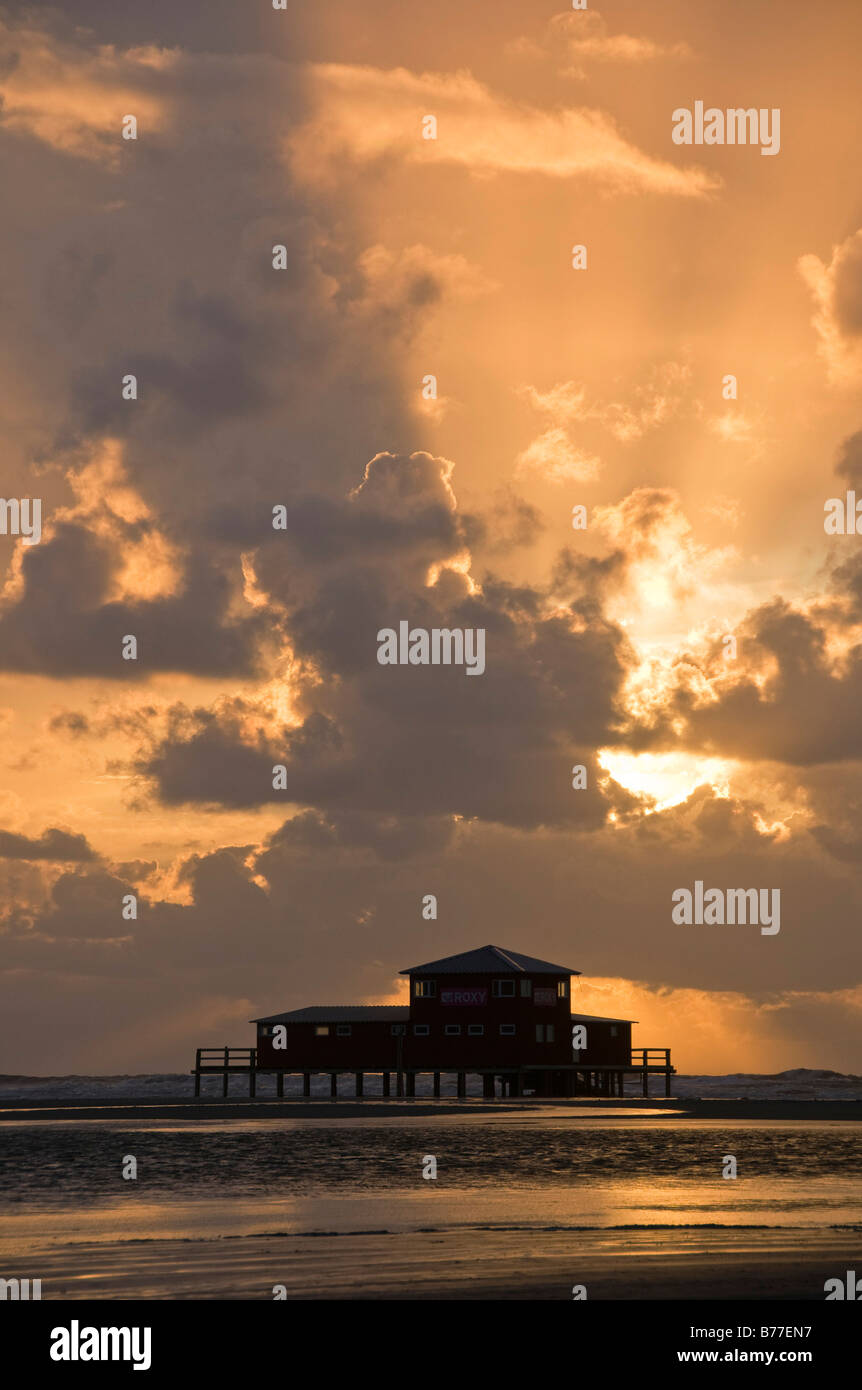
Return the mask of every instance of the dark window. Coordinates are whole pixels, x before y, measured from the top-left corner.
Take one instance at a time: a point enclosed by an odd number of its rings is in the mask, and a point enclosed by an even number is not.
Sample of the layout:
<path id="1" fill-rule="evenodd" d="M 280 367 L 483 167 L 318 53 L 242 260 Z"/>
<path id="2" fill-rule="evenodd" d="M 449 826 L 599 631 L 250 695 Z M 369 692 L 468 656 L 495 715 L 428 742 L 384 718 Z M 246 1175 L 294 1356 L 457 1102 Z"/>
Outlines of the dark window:
<path id="1" fill-rule="evenodd" d="M 339 1024 L 336 1028 L 336 1036 L 351 1036 L 352 1032 L 351 1024 Z"/>
<path id="2" fill-rule="evenodd" d="M 455 1036 L 461 1034 L 461 1025 L 453 1024 L 448 1024 L 444 1026 L 444 1033 L 448 1036 Z"/>
<path id="3" fill-rule="evenodd" d="M 430 1032 L 430 1027 L 426 1024 L 416 1024 L 413 1029 L 414 1035 L 419 1036 L 427 1036 Z"/>
<path id="4" fill-rule="evenodd" d="M 513 1036 L 516 1032 L 516 1028 L 514 1024 L 501 1024 L 499 1028 L 500 1035 Z"/>
<path id="5" fill-rule="evenodd" d="M 405 1034 L 405 1025 L 401 1024 L 392 1024 L 390 1031 L 392 1036 L 399 1036 Z"/>
<path id="6" fill-rule="evenodd" d="M 514 997 L 515 993 L 515 980 L 493 980 L 493 993 L 494 997 Z"/>
<path id="7" fill-rule="evenodd" d="M 553 1043 L 555 1038 L 555 1032 L 553 1023 L 546 1026 L 546 1042 Z"/>
<path id="8" fill-rule="evenodd" d="M 520 983 L 520 992 L 522 997 L 531 997 L 532 993 L 532 981 L 529 979 L 522 979 Z"/>
<path id="9" fill-rule="evenodd" d="M 415 998 L 432 998 L 436 996 L 436 981 L 429 979 L 417 979 L 415 982 Z"/>
<path id="10" fill-rule="evenodd" d="M 618 1037 L 618 1028 L 615 1024 L 610 1027 L 610 1037 Z"/>
<path id="11" fill-rule="evenodd" d="M 541 1043 L 545 1041 L 545 1025 L 537 1024 L 536 1027 L 536 1042 Z"/>
<path id="12" fill-rule="evenodd" d="M 480 1024 L 468 1024 L 468 1036 L 480 1036 L 484 1034 L 484 1025 Z"/>

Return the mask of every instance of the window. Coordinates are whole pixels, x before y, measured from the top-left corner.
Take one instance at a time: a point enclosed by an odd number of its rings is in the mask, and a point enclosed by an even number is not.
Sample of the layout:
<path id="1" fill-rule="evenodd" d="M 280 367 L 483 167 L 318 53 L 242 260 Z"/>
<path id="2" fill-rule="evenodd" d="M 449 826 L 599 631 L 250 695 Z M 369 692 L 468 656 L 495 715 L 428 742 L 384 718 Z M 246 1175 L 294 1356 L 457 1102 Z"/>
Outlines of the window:
<path id="1" fill-rule="evenodd" d="M 561 999 L 566 999 L 568 992 L 568 982 L 565 980 L 559 980 L 557 983 L 557 997 Z"/>
<path id="2" fill-rule="evenodd" d="M 430 1032 L 430 1027 L 426 1024 L 419 1024 L 414 1025 L 413 1032 L 415 1036 L 428 1036 Z"/>
<path id="3" fill-rule="evenodd" d="M 416 998 L 432 998 L 436 996 L 436 981 L 428 979 L 416 979 L 414 994 Z"/>
<path id="4" fill-rule="evenodd" d="M 484 1035 L 484 1025 L 480 1024 L 468 1024 L 468 1036 L 480 1036 Z"/>
<path id="5" fill-rule="evenodd" d="M 522 997 L 531 997 L 532 993 L 532 981 L 529 979 L 522 979 L 520 983 L 520 992 Z"/>
<path id="6" fill-rule="evenodd" d="M 461 1033 L 461 1025 L 453 1024 L 444 1025 L 444 1033 L 448 1036 L 459 1036 Z"/>
<path id="7" fill-rule="evenodd" d="M 314 1031 L 315 1036 L 320 1037 L 329 1036 L 330 1030 L 329 1025 L 316 1025 Z"/>
<path id="8" fill-rule="evenodd" d="M 509 1036 L 516 1034 L 516 1027 L 512 1024 L 500 1024 L 499 1029 L 500 1035 Z"/>
<path id="9" fill-rule="evenodd" d="M 536 1027 L 536 1043 L 543 1043 L 545 1039 L 545 1025 L 537 1024 Z"/>
<path id="10" fill-rule="evenodd" d="M 352 1032 L 351 1024 L 339 1024 L 336 1028 L 336 1036 L 351 1036 Z"/>
<path id="11" fill-rule="evenodd" d="M 618 1027 L 615 1025 L 611 1025 L 610 1030 L 610 1037 L 618 1037 Z"/>
<path id="12" fill-rule="evenodd" d="M 546 1026 L 546 1042 L 550 1043 L 554 1043 L 555 1032 L 553 1023 Z"/>
<path id="13" fill-rule="evenodd" d="M 392 1024 L 390 1030 L 391 1035 L 396 1036 L 400 1036 L 404 1034 L 405 1030 L 405 1025 L 401 1024 Z"/>
<path id="14" fill-rule="evenodd" d="M 515 993 L 515 980 L 493 980 L 493 987 L 492 991 L 494 997 L 514 997 Z"/>

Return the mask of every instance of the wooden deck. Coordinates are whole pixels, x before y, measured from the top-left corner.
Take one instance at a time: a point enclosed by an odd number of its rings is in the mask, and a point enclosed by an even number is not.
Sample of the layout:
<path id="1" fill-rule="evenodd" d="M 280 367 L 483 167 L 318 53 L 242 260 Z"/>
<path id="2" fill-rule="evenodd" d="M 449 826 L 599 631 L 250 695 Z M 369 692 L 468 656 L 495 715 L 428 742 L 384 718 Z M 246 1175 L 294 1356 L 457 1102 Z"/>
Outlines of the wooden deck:
<path id="1" fill-rule="evenodd" d="M 396 1072 L 396 1097 L 415 1097 L 416 1075 L 433 1075 L 433 1096 L 441 1096 L 441 1075 L 457 1075 L 457 1096 L 466 1097 L 466 1075 L 481 1075 L 483 1079 L 483 1098 L 497 1097 L 496 1082 L 500 1081 L 502 1096 L 522 1096 L 527 1078 L 540 1080 L 541 1087 L 529 1087 L 537 1097 L 588 1095 L 623 1096 L 625 1076 L 641 1077 L 642 1095 L 648 1098 L 650 1076 L 664 1076 L 664 1096 L 671 1096 L 671 1077 L 677 1073 L 671 1063 L 670 1048 L 632 1048 L 628 1064 L 599 1064 L 575 1062 L 544 1068 L 532 1066 L 486 1068 L 465 1066 L 406 1068 Z M 195 1078 L 195 1096 L 200 1097 L 201 1076 L 218 1075 L 223 1078 L 222 1093 L 226 1098 L 231 1075 L 248 1075 L 250 1097 L 256 1096 L 256 1078 L 262 1075 L 275 1075 L 277 1096 L 284 1097 L 284 1076 L 299 1075 L 303 1076 L 303 1097 L 311 1096 L 311 1075 L 329 1075 L 331 1097 L 338 1097 L 338 1076 L 354 1076 L 354 1096 L 363 1097 L 365 1074 L 382 1075 L 382 1096 L 391 1096 L 392 1066 L 309 1070 L 294 1066 L 279 1068 L 257 1066 L 257 1048 L 225 1048 L 198 1048 L 192 1074 Z M 563 1092 L 548 1089 L 555 1073 L 566 1078 Z"/>

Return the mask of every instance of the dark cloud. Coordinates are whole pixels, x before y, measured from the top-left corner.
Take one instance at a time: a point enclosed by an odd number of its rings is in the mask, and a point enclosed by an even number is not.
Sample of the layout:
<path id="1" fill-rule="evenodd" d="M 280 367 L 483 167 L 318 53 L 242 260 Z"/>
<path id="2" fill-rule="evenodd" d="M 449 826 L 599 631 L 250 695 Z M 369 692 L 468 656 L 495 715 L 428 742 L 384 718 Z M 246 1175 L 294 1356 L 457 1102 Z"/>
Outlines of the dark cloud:
<path id="1" fill-rule="evenodd" d="M 80 737 L 90 732 L 90 724 L 86 715 L 76 711 L 64 711 L 52 717 L 49 722 L 49 728 L 54 732 L 65 733 L 74 738 Z"/>
<path id="2" fill-rule="evenodd" d="M 0 858 L 32 860 L 42 860 L 86 862 L 95 859 L 96 855 L 83 834 L 78 834 L 50 827 L 37 839 L 0 830 Z"/>
<path id="3" fill-rule="evenodd" d="M 862 238 L 857 237 L 848 239 L 834 263 L 833 304 L 836 321 L 841 331 L 849 337 L 858 337 L 862 332 Z"/>
<path id="4" fill-rule="evenodd" d="M 187 560 L 177 596 L 141 601 L 110 601 L 109 594 L 123 562 L 122 550 L 111 540 L 97 535 L 78 524 L 67 522 L 57 525 L 54 536 L 25 551 L 22 570 L 23 584 L 20 596 L 0 617 L 0 669 L 60 676 L 71 674 L 95 674 L 119 680 L 137 680 L 154 671 L 187 671 L 205 675 L 252 674 L 258 667 L 257 645 L 271 626 L 260 613 L 249 611 L 241 621 L 227 614 L 236 596 L 238 579 L 228 561 L 194 552 Z M 138 660 L 123 660 L 123 637 L 134 634 L 138 643 Z"/>
<path id="5" fill-rule="evenodd" d="M 752 611 L 738 627 L 738 658 L 732 663 L 726 662 L 715 644 L 708 660 L 681 653 L 676 664 L 676 684 L 660 711 L 648 723 L 634 724 L 625 732 L 631 747 L 642 749 L 678 747 L 764 763 L 806 766 L 862 757 L 862 728 L 858 716 L 862 694 L 862 645 L 852 645 L 840 661 L 834 661 L 829 644 L 836 623 L 840 630 L 862 613 L 862 567 L 855 559 L 833 571 L 842 608 L 829 601 L 804 613 L 779 597 Z M 710 692 L 704 696 L 704 681 Z"/>
<path id="6" fill-rule="evenodd" d="M 309 671 L 293 692 L 304 717 L 300 726 L 247 734 L 248 721 L 232 710 L 182 712 L 165 738 L 138 763 L 165 801 L 249 806 L 279 799 L 330 812 L 475 817 L 518 825 L 573 824 L 593 828 L 627 798 L 614 786 L 602 791 L 594 751 L 610 740 L 619 722 L 618 699 L 631 655 L 621 630 L 604 620 L 593 597 L 572 597 L 566 610 L 545 589 L 513 586 L 489 573 L 476 592 L 456 568 L 468 538 L 449 487 L 449 466 L 422 453 L 405 458 L 383 453 L 370 461 L 361 485 L 340 503 L 306 499 L 287 509 L 287 530 L 272 533 L 254 555 L 257 581 L 284 617 L 287 642 Z M 485 674 L 468 678 L 463 668 L 380 666 L 376 633 L 404 620 L 412 626 L 485 630 Z M 588 789 L 572 790 L 571 767 L 579 762 L 588 768 Z M 287 791 L 272 792 L 272 768 L 287 766 Z"/>
<path id="7" fill-rule="evenodd" d="M 844 479 L 854 487 L 862 486 L 862 431 L 858 431 L 843 440 L 839 452 L 835 468 L 836 474 Z"/>

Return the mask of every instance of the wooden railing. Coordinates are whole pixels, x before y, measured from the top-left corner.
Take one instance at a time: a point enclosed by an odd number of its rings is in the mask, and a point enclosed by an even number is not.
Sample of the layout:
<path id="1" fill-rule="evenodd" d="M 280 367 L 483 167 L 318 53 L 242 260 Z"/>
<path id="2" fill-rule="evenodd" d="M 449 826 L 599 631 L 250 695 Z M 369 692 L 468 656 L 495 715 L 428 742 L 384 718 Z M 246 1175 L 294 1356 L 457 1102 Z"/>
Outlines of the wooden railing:
<path id="1" fill-rule="evenodd" d="M 671 1068 L 671 1049 L 656 1048 L 631 1048 L 631 1065 L 638 1068 L 653 1066 L 651 1067 Z"/>
<path id="2" fill-rule="evenodd" d="M 222 1048 L 197 1048 L 195 1071 L 214 1070 L 220 1072 L 224 1070 L 235 1070 L 248 1071 L 257 1065 L 257 1048 L 231 1048 L 226 1046 Z"/>

